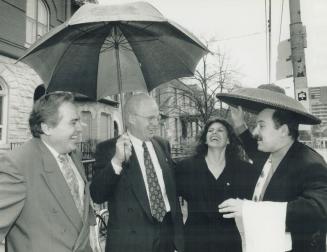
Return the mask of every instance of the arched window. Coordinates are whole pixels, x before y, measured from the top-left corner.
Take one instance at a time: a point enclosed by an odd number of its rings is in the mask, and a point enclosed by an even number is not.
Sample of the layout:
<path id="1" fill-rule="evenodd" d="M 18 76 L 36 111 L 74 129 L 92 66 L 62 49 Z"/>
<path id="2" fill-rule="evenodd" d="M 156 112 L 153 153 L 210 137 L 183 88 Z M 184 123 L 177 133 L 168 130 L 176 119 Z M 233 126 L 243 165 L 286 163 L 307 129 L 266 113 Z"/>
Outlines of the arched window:
<path id="1" fill-rule="evenodd" d="M 7 89 L 5 85 L 5 83 L 0 77 L 0 144 L 2 144 L 6 143 L 7 131 L 7 108 L 8 110 L 7 103 Z"/>
<path id="2" fill-rule="evenodd" d="M 49 31 L 49 12 L 48 8 L 44 2 L 45 1 L 39 0 L 27 0 L 26 11 L 26 47 L 28 47 L 41 37 L 46 33 Z"/>

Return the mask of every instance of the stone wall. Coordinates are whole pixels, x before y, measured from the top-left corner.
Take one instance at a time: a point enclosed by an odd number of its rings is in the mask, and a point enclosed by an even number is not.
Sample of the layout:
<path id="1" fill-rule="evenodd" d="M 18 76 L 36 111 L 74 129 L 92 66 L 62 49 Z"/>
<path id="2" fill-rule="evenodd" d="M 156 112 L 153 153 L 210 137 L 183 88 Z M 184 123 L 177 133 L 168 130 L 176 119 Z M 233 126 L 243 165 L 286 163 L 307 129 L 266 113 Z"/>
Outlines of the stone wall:
<path id="1" fill-rule="evenodd" d="M 7 89 L 8 113 L 4 121 L 7 126 L 7 135 L 5 143 L 0 144 L 0 153 L 10 149 L 10 143 L 17 143 L 24 142 L 31 138 L 28 122 L 29 115 L 32 109 L 34 92 L 37 86 L 41 85 L 42 81 L 35 71 L 25 64 L 20 62 L 15 64 L 16 61 L 7 57 L 0 55 L 0 77 L 6 88 Z M 92 115 L 92 139 L 99 140 L 100 136 L 100 123 L 101 113 L 109 114 L 111 119 L 110 124 L 110 132 L 109 136 L 113 138 L 113 124 L 115 120 L 118 125 L 120 134 L 122 131 L 120 109 L 102 103 L 94 102 L 83 102 L 79 104 L 79 111 L 90 111 Z"/>
<path id="2" fill-rule="evenodd" d="M 18 63 L 14 60 L 0 55 L 0 76 L 6 86 L 8 96 L 7 99 L 7 106 L 8 110 L 7 118 L 4 118 L 4 123 L 7 123 L 7 136 L 6 143 L 0 145 L 0 151 L 4 149 L 9 149 L 9 143 L 14 142 L 23 142 L 31 137 L 28 124 L 28 118 L 33 105 L 33 97 L 35 88 L 42 83 L 42 81 L 33 69 L 20 62 Z"/>

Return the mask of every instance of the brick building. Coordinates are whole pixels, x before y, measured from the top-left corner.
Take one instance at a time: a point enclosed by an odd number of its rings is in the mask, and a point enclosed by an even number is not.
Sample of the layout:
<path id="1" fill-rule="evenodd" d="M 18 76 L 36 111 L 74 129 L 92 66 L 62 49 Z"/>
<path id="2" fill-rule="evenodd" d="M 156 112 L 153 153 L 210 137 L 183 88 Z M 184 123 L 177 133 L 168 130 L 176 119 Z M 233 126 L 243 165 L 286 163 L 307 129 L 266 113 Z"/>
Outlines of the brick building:
<path id="1" fill-rule="evenodd" d="M 25 141 L 31 137 L 28 125 L 28 117 L 32 107 L 34 99 L 43 94 L 45 90 L 42 81 L 35 71 L 28 66 L 20 62 L 16 63 L 16 60 L 24 54 L 25 50 L 39 38 L 53 28 L 63 23 L 85 2 L 96 2 L 96 0 L 0 0 L 0 152 L 10 149 L 13 143 L 20 143 Z M 86 125 L 83 129 L 83 141 L 96 140 L 100 140 L 112 137 L 118 134 L 122 127 L 119 105 L 116 101 L 109 99 L 105 99 L 100 102 L 81 101 L 79 108 L 82 120 Z"/>

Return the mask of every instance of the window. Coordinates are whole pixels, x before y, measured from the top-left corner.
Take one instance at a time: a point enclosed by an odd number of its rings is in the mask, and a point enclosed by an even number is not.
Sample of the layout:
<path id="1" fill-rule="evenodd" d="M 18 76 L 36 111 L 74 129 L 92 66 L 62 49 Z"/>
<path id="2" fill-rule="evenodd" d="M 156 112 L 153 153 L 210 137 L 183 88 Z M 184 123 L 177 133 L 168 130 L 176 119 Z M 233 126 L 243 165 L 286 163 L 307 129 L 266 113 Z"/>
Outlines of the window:
<path id="1" fill-rule="evenodd" d="M 27 0 L 26 13 L 26 46 L 28 47 L 41 37 L 46 33 L 49 31 L 49 12 L 47 7 L 43 1 L 41 0 Z"/>
<path id="2" fill-rule="evenodd" d="M 105 140 L 110 138 L 110 132 L 111 118 L 109 114 L 105 113 L 101 113 L 100 120 L 100 140 Z"/>
<path id="3" fill-rule="evenodd" d="M 175 141 L 178 142 L 178 119 L 176 118 L 174 118 L 174 122 L 175 134 Z"/>
<path id="4" fill-rule="evenodd" d="M 82 131 L 82 141 L 84 142 L 89 140 L 92 139 L 92 115 L 90 111 L 82 111 L 81 114 L 81 120 L 83 124 Z"/>
<path id="5" fill-rule="evenodd" d="M 174 88 L 174 105 L 178 106 L 176 105 L 178 105 L 177 96 L 177 88 Z"/>
<path id="6" fill-rule="evenodd" d="M 7 121 L 7 89 L 6 89 L 4 81 L 0 78 L 0 143 L 2 143 L 2 144 L 6 142 L 6 135 L 7 127 L 6 129 Z"/>

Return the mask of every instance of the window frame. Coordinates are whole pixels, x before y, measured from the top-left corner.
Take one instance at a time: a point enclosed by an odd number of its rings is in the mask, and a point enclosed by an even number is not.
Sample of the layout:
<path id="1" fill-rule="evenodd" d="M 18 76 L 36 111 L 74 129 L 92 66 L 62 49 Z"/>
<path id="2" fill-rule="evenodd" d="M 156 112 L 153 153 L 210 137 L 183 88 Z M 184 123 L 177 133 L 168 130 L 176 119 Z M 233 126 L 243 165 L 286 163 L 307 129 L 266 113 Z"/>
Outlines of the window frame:
<path id="1" fill-rule="evenodd" d="M 49 30 L 50 24 L 50 12 L 48 7 L 45 1 L 41 0 L 27 0 L 26 3 L 26 27 L 25 33 L 26 31 L 25 40 L 25 47 L 29 47 L 34 43 L 41 37 L 46 34 Z M 43 13 L 46 18 L 46 24 L 41 23 L 39 17 L 40 19 L 39 10 L 39 3 L 43 6 L 46 13 Z M 45 26 L 46 30 L 43 34 L 40 33 L 38 29 L 40 25 Z"/>
<path id="2" fill-rule="evenodd" d="M 2 98 L 2 111 L 0 111 L 2 119 L 2 123 L 0 120 L 1 135 L 0 133 L 0 144 L 6 144 L 7 142 L 8 126 L 7 128 L 8 122 L 8 90 L 7 86 L 5 82 L 1 77 L 0 80 L 0 84 L 1 88 L 0 91 L 0 95 Z"/>

